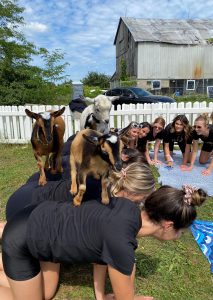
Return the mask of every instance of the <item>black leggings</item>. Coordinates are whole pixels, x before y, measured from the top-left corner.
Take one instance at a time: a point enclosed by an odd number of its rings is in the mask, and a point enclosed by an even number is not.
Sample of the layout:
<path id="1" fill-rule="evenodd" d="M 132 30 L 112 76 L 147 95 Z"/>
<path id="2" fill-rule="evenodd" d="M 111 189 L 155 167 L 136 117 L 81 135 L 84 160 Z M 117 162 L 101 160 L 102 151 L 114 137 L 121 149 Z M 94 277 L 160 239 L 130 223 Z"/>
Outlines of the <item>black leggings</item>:
<path id="1" fill-rule="evenodd" d="M 7 276 L 13 280 L 22 281 L 30 279 L 36 276 L 40 271 L 40 265 L 39 260 L 33 258 L 30 252 L 29 252 L 26 240 L 27 224 L 28 219 L 31 213 L 36 206 L 32 205 L 25 208 L 18 214 L 7 223 L 4 230 L 2 240 L 2 257 L 4 270 Z"/>

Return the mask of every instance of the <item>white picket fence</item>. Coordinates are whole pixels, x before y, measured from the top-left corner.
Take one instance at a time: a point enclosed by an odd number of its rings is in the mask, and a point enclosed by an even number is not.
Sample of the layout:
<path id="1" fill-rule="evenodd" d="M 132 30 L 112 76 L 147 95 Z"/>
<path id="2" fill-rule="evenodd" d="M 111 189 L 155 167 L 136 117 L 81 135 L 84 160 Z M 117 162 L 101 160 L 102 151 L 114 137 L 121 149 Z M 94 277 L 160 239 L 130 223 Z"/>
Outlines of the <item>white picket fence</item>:
<path id="1" fill-rule="evenodd" d="M 185 103 L 170 103 L 142 104 L 133 105 L 135 104 L 118 106 L 116 112 L 113 107 L 110 114 L 110 128 L 123 128 L 128 125 L 132 121 L 140 122 L 147 121 L 151 123 L 156 117 L 160 116 L 164 117 L 166 124 L 170 123 L 177 114 L 185 114 L 192 125 L 197 116 L 202 113 L 212 113 L 213 109 L 213 102 L 208 103 L 204 102 L 197 102 L 193 103 L 189 102 Z M 25 114 L 25 109 L 27 108 L 35 112 L 41 112 L 52 109 L 57 110 L 63 106 L 37 105 L 27 105 L 25 106 L 0 106 L 0 143 L 28 143 L 31 137 L 33 121 Z M 66 127 L 64 139 L 66 141 L 68 137 L 80 129 L 80 124 L 79 120 L 74 120 L 73 116 L 68 105 L 63 115 Z"/>

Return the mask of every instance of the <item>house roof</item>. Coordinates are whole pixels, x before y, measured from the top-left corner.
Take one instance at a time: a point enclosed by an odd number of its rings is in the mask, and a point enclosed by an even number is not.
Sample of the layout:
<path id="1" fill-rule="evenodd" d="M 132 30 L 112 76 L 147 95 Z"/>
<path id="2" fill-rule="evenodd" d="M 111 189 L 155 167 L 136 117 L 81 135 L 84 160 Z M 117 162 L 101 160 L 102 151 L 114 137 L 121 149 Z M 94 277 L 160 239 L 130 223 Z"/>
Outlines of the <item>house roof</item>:
<path id="1" fill-rule="evenodd" d="M 121 17 L 119 23 L 114 42 L 115 45 L 121 21 L 123 21 L 131 33 L 135 42 L 156 42 L 176 44 L 188 44 L 192 45 L 201 44 L 208 44 L 208 39 L 213 38 L 213 20 L 196 19 L 192 20 L 162 19 L 141 19 L 135 18 Z"/>

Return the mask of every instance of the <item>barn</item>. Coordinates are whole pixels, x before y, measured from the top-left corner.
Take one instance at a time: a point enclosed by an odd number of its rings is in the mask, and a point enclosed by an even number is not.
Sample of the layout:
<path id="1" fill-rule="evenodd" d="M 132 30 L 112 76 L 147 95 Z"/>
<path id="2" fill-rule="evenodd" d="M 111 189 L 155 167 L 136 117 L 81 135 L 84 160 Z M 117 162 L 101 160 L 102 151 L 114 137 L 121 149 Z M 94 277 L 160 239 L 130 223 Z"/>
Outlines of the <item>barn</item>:
<path id="1" fill-rule="evenodd" d="M 121 17 L 118 26 L 114 41 L 116 49 L 116 71 L 112 78 L 112 86 L 116 86 L 120 78 L 121 70 L 121 61 L 125 62 L 126 72 L 130 79 L 137 81 L 137 85 L 144 88 L 152 90 L 156 87 L 160 87 L 163 93 L 174 93 L 178 88 L 181 93 L 187 90 L 194 90 L 199 93 L 205 93 L 208 86 L 213 86 L 213 20 L 202 20 L 204 19 L 190 20 L 156 19 L 142 19 L 125 17 Z"/>

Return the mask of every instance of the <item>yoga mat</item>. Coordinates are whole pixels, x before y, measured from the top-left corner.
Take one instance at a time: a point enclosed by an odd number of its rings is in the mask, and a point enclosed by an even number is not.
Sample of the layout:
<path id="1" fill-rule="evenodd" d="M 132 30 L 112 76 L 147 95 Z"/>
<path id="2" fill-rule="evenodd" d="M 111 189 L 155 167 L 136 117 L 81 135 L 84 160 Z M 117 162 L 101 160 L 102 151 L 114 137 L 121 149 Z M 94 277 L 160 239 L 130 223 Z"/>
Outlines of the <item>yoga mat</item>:
<path id="1" fill-rule="evenodd" d="M 213 273 L 213 222 L 210 222 L 201 220 L 197 220 L 193 222 L 193 223 L 190 227 L 190 228 L 195 239 L 199 247 L 210 263 L 211 273 Z"/>
<path id="2" fill-rule="evenodd" d="M 199 164 L 198 155 L 195 162 L 194 167 L 192 171 L 183 171 L 179 168 L 182 162 L 182 155 L 180 151 L 176 150 L 173 155 L 174 163 L 174 167 L 170 168 L 166 167 L 163 151 L 160 151 L 159 156 L 158 154 L 158 159 L 165 163 L 157 166 L 159 174 L 158 182 L 163 185 L 169 185 L 173 187 L 180 188 L 185 184 L 189 184 L 193 186 L 198 187 L 203 189 L 207 192 L 209 196 L 213 196 L 213 172 L 208 176 L 204 176 L 200 173 L 209 165 L 207 164 L 203 165 Z M 150 152 L 152 158 L 153 154 L 154 153 Z"/>

